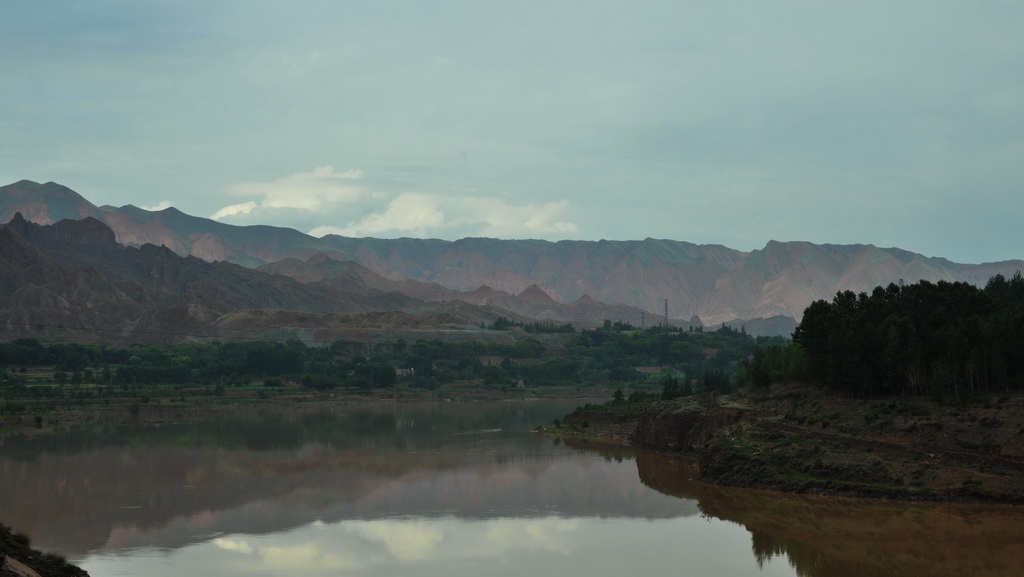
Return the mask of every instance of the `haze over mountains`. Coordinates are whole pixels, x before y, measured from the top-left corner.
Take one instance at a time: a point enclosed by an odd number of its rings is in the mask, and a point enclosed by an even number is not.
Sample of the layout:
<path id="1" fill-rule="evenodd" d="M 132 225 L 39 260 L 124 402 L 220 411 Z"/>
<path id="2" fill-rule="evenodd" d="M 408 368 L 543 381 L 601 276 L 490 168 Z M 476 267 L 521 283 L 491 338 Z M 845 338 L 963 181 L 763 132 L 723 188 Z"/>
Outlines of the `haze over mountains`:
<path id="1" fill-rule="evenodd" d="M 23 181 L 0 187 L 0 223 L 23 216 L 2 235 L 5 309 L 12 309 L 15 294 L 24 308 L 28 282 L 95 284 L 95 291 L 115 293 L 130 282 L 133 307 L 159 302 L 162 313 L 149 312 L 184 332 L 251 310 L 304 311 L 323 315 L 344 313 L 370 315 L 376 311 L 401 311 L 413 325 L 424 326 L 445 317 L 451 326 L 473 326 L 506 313 L 518 318 L 591 325 L 606 319 L 650 325 L 663 321 L 666 304 L 673 324 L 743 324 L 754 334 L 789 334 L 809 302 L 832 297 L 838 290 L 870 291 L 873 287 L 899 281 L 942 280 L 983 284 L 994 274 L 1010 275 L 1024 268 L 1022 260 L 965 265 L 893 248 L 769 241 L 762 250 L 743 252 L 716 245 L 698 245 L 677 240 L 581 241 L 502 240 L 473 237 L 459 240 L 353 238 L 330 235 L 318 239 L 291 229 L 268 226 L 235 226 L 185 214 L 173 208 L 152 212 L 133 207 L 97 207 L 64 185 Z M 315 323 L 328 333 L 331 322 L 319 317 Z M 66 286 L 53 293 L 70 302 Z M 45 227 L 37 226 L 87 218 L 91 220 Z"/>

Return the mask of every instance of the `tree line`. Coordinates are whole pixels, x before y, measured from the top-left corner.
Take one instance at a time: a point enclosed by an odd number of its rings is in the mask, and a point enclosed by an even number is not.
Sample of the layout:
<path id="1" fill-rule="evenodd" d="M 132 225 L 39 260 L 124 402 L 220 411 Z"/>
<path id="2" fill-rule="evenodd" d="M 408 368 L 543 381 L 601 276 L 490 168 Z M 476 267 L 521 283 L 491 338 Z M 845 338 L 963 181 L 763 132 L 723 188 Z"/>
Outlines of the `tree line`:
<path id="1" fill-rule="evenodd" d="M 997 274 L 982 288 L 965 282 L 923 281 L 910 285 L 896 284 L 876 288 L 870 293 L 838 292 L 831 302 L 817 300 L 808 307 L 793 335 L 793 350 L 762 351 L 759 366 L 754 368 L 757 357 L 746 364 L 752 382 L 756 375 L 762 384 L 789 371 L 803 371 L 805 375 L 826 387 L 853 396 L 890 395 L 923 395 L 964 400 L 978 394 L 1024 390 L 1024 280 L 1019 272 L 1009 279 Z"/>
<path id="2" fill-rule="evenodd" d="M 398 384 L 431 389 L 447 383 L 480 379 L 485 385 L 504 386 L 524 382 L 529 386 L 566 386 L 583 387 L 606 384 L 659 387 L 662 370 L 678 375 L 684 384 L 699 381 L 713 370 L 717 388 L 728 389 L 741 360 L 751 355 L 758 346 L 783 339 L 754 339 L 743 331 L 724 326 L 710 331 L 667 328 L 638 329 L 618 323 L 607 323 L 598 329 L 566 333 L 559 348 L 550 350 L 531 337 L 520 338 L 511 344 L 488 343 L 476 340 L 444 341 L 436 340 L 407 342 L 402 339 L 374 345 L 339 340 L 324 346 L 308 346 L 300 341 L 272 342 L 185 343 L 172 346 L 134 346 L 126 348 L 68 343 L 45 343 L 35 339 L 20 339 L 0 344 L 0 389 L 7 393 L 28 392 L 27 367 L 50 367 L 55 385 L 95 384 L 126 388 L 149 385 L 232 386 L 257 382 L 272 386 L 292 383 L 315 389 L 342 387 L 385 388 Z"/>
<path id="3" fill-rule="evenodd" d="M 550 350 L 529 336 L 505 345 L 474 340 L 395 342 L 370 345 L 339 340 L 324 346 L 309 346 L 295 340 L 285 342 L 187 343 L 167 347 L 151 346 L 114 347 L 22 339 L 0 344 L 0 390 L 9 397 L 27 392 L 26 367 L 51 367 L 59 385 L 90 383 L 125 387 L 157 384 L 228 386 L 260 382 L 272 386 L 291 382 L 317 390 L 337 387 L 384 388 L 398 384 L 431 389 L 447 383 L 477 379 L 490 386 L 507 386 L 523 380 L 529 387 L 606 385 L 658 389 L 667 397 L 706 390 L 726 392 L 741 384 L 761 388 L 782 380 L 811 381 L 850 396 L 925 395 L 963 400 L 977 394 L 1024 390 L 1024 280 L 1019 272 L 1009 279 L 997 274 L 982 288 L 963 282 L 924 282 L 877 287 L 870 293 L 839 292 L 831 301 L 817 300 L 807 308 L 790 341 L 780 337 L 754 337 L 725 325 L 716 330 L 657 327 L 642 329 L 611 321 L 596 329 L 565 332 L 558 350 Z M 515 324 L 501 323 L 494 328 L 507 330 Z M 665 389 L 665 373 L 674 375 Z"/>

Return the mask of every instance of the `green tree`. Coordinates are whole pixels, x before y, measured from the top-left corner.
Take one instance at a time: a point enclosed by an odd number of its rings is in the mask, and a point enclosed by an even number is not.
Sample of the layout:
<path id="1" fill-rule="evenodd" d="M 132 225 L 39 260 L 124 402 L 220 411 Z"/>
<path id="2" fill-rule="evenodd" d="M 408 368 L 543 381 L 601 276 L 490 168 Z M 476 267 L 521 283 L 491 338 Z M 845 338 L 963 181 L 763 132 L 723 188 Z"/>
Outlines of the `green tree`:
<path id="1" fill-rule="evenodd" d="M 681 388 L 677 379 L 672 376 L 665 376 L 662 381 L 662 385 L 661 398 L 664 400 L 671 400 L 681 396 Z"/>
<path id="2" fill-rule="evenodd" d="M 702 375 L 700 381 L 700 387 L 703 392 L 726 393 L 731 392 L 731 381 L 728 373 L 720 369 L 707 369 Z"/>
<path id="3" fill-rule="evenodd" d="M 495 365 L 485 365 L 481 372 L 481 376 L 486 384 L 500 384 L 507 383 L 510 377 L 506 371 L 501 366 Z"/>

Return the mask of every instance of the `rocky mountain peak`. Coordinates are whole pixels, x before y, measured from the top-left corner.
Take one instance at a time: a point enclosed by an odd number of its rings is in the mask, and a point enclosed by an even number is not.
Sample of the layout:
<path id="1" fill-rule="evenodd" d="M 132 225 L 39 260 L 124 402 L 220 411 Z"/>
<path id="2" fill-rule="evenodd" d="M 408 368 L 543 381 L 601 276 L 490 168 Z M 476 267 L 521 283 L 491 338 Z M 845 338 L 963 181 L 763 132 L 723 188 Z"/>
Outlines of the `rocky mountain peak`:
<path id="1" fill-rule="evenodd" d="M 517 295 L 517 298 L 529 301 L 542 301 L 555 303 L 556 301 L 549 296 L 546 292 L 539 288 L 536 284 L 532 284 Z"/>
<path id="2" fill-rule="evenodd" d="M 27 221 L 20 212 L 16 212 L 14 216 L 6 226 L 30 242 L 54 249 L 63 249 L 74 248 L 78 250 L 111 250 L 117 246 L 113 230 L 105 224 L 94 218 L 90 217 L 79 220 L 62 220 L 55 224 L 47 226 Z"/>
<path id="3" fill-rule="evenodd" d="M 597 303 L 594 299 L 587 294 L 584 294 L 575 301 L 574 300 L 573 305 L 578 306 L 591 306 Z"/>

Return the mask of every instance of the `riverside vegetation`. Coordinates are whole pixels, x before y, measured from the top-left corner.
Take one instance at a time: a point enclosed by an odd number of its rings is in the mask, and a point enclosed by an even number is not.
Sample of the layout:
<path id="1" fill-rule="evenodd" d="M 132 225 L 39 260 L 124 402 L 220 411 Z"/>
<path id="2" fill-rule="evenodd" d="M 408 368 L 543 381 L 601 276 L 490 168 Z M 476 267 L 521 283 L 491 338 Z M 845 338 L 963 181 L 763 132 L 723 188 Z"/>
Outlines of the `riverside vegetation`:
<path id="1" fill-rule="evenodd" d="M 610 321 L 597 330 L 570 331 L 564 326 L 535 325 L 512 345 L 476 341 L 402 341 L 371 344 L 337 341 L 321 347 L 308 346 L 299 341 L 265 342 L 187 343 L 168 347 L 136 346 L 127 348 L 71 343 L 45 343 L 33 338 L 0 343 L 0 415 L 10 425 L 26 422 L 40 427 L 99 410 L 130 409 L 135 416 L 177 410 L 199 411 L 227 403 L 322 401 L 343 398 L 440 398 L 469 399 L 538 396 L 578 396 L 601 395 L 624 384 L 641 391 L 657 392 L 663 375 L 673 375 L 686 382 L 701 378 L 725 391 L 731 384 L 729 375 L 760 346 L 784 342 L 778 338 L 755 338 L 725 325 L 717 330 L 662 328 L 641 329 Z M 559 338 L 557 349 L 549 350 L 529 334 L 549 330 L 545 336 Z M 499 322 L 491 330 L 524 330 L 511 323 Z"/>

